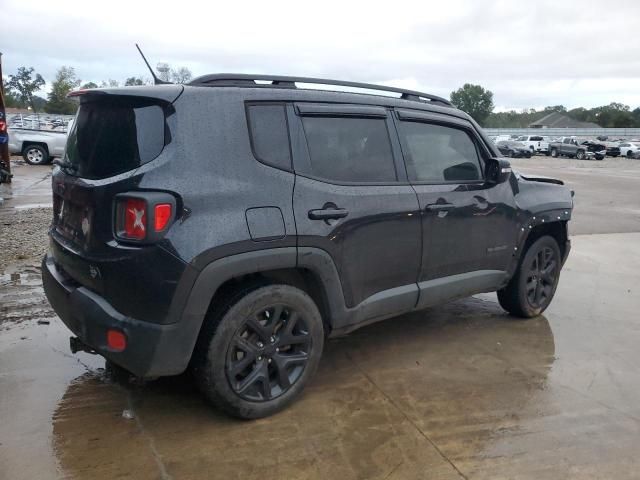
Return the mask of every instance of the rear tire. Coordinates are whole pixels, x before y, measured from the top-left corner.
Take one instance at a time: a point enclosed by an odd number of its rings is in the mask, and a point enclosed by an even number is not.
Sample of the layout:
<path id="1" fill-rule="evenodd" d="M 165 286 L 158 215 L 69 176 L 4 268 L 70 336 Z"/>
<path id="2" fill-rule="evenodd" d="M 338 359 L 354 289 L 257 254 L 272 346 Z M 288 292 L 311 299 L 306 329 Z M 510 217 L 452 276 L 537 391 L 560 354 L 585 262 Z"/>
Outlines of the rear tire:
<path id="1" fill-rule="evenodd" d="M 554 148 L 552 149 L 551 150 L 551 154 L 550 152 L 551 157 L 556 158 L 558 157 L 558 150 Z"/>
<path id="2" fill-rule="evenodd" d="M 555 239 L 550 236 L 543 236 L 534 242 L 525 253 L 514 275 L 506 287 L 498 291 L 498 299 L 501 306 L 512 315 L 523 318 L 530 318 L 540 315 L 548 306 L 553 298 L 558 284 L 562 260 L 559 247 Z"/>
<path id="3" fill-rule="evenodd" d="M 193 368 L 198 386 L 210 402 L 232 416 L 245 419 L 254 419 L 271 415 L 285 408 L 298 396 L 317 369 L 323 349 L 324 333 L 322 318 L 314 301 L 303 291 L 289 285 L 266 285 L 239 292 L 210 314 L 194 353 Z"/>
<path id="4" fill-rule="evenodd" d="M 23 150 L 23 157 L 26 162 L 31 165 L 46 165 L 49 161 L 49 155 L 47 151 L 42 146 L 36 145 L 27 145 Z"/>

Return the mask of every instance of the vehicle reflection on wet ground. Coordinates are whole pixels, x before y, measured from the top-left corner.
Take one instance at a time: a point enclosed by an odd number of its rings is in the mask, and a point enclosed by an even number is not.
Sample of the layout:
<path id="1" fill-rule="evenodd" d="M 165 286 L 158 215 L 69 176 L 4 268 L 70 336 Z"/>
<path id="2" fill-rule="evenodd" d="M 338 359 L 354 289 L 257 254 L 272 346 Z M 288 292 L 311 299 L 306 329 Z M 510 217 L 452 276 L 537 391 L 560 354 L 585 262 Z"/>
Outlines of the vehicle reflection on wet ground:
<path id="1" fill-rule="evenodd" d="M 494 294 L 487 294 L 378 323 L 328 342 L 319 372 L 298 402 L 276 416 L 256 421 L 240 421 L 229 418 L 207 405 L 187 375 L 142 383 L 105 372 L 102 358 L 83 353 L 71 356 L 68 347 L 69 333 L 44 301 L 37 260 L 3 267 L 0 279 L 0 479 L 57 478 L 241 478 L 245 479 L 320 478 L 358 479 L 411 478 L 533 478 L 637 478 L 639 473 L 640 397 L 640 316 L 640 270 L 639 233 L 576 236 L 556 297 L 544 316 L 526 321 L 511 318 L 499 308 Z M 595 202 L 584 189 L 576 198 Z"/>

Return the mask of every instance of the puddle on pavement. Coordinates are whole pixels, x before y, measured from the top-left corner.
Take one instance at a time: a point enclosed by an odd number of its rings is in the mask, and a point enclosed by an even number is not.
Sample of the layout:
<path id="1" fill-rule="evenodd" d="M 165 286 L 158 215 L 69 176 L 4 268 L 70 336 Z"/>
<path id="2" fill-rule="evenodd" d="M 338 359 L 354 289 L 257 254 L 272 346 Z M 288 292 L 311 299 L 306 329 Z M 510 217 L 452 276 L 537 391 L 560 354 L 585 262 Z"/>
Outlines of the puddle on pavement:
<path id="1" fill-rule="evenodd" d="M 39 265 L 29 264 L 18 266 L 9 266 L 0 276 L 0 331 L 7 330 L 24 322 L 35 321 L 54 316 L 54 313 L 47 301 L 42 286 L 41 274 Z M 3 340 L 0 336 L 0 345 Z"/>
<path id="2" fill-rule="evenodd" d="M 52 204 L 51 183 L 52 165 L 32 166 L 27 164 L 20 160 L 12 159 L 12 168 L 13 178 L 11 184 L 4 184 L 0 185 L 0 210 L 11 208 L 21 209 L 44 208 L 51 208 Z"/>
<path id="3" fill-rule="evenodd" d="M 30 204 L 18 205 L 14 207 L 17 210 L 35 209 L 44 208 L 50 208 L 54 207 L 52 202 L 48 202 L 46 203 L 38 203 Z"/>
<path id="4" fill-rule="evenodd" d="M 365 327 L 346 337 L 328 341 L 319 372 L 297 403 L 273 417 L 250 422 L 232 420 L 207 404 L 186 375 L 139 384 L 110 378 L 100 369 L 104 364 L 102 358 L 85 354 L 72 356 L 68 350 L 68 331 L 50 311 L 50 325 L 39 325 L 33 320 L 44 308 L 37 301 L 44 301 L 36 265 L 24 265 L 0 275 L 0 298 L 14 298 L 11 309 L 0 311 L 0 326 L 9 325 L 9 329 L 0 333 L 0 392 L 12 414 L 4 417 L 0 429 L 0 463 L 8 465 L 9 478 L 245 478 L 341 478 L 425 478 L 460 478 L 452 463 L 469 478 L 515 478 L 525 473 L 530 478 L 585 478 L 598 473 L 600 478 L 630 478 L 638 471 L 637 440 L 640 436 L 640 423 L 575 389 L 570 382 L 581 372 L 579 362 L 592 361 L 592 350 L 576 351 L 572 345 L 593 306 L 575 318 L 575 290 L 593 296 L 576 278 L 566 284 L 549 314 L 555 330 L 544 316 L 522 322 L 506 316 L 492 294 L 479 296 Z M 556 359 L 558 341 L 562 342 L 564 361 Z M 566 269 L 565 277 L 579 275 L 573 268 Z M 21 304 L 22 295 L 33 303 Z M 577 305 L 588 304 L 585 297 Z"/>
<path id="5" fill-rule="evenodd" d="M 501 455 L 502 440 L 520 436 L 526 416 L 540 417 L 533 400 L 547 391 L 546 379 L 555 354 L 553 334 L 544 316 L 528 322 L 511 322 L 488 295 L 470 299 L 363 328 L 349 336 L 328 342 L 319 373 L 298 402 L 276 416 L 251 422 L 232 420 L 206 403 L 187 374 L 139 384 L 105 374 L 101 357 L 68 353 L 68 331 L 46 305 L 38 265 L 21 265 L 1 273 L 0 348 L 2 370 L 11 373 L 0 375 L 0 387 L 8 393 L 5 400 L 12 405 L 23 403 L 19 413 L 2 427 L 12 434 L 4 452 L 21 452 L 20 439 L 40 454 L 21 475 L 39 479 L 43 472 L 57 472 L 52 476 L 76 478 L 208 478 L 214 470 L 218 478 L 384 478 L 393 468 L 400 479 L 427 471 L 453 478 L 458 474 L 433 446 L 431 440 L 457 462 L 472 462 L 471 469 Z M 10 455 L 9 472 L 15 473 L 17 468 Z M 39 318 L 47 318 L 51 324 L 38 325 Z"/>
<path id="6" fill-rule="evenodd" d="M 383 478 L 396 466 L 398 479 L 413 476 L 418 472 L 439 472 L 446 478 L 458 475 L 424 436 L 424 432 L 457 461 L 487 462 L 486 450 L 501 439 L 520 434 L 522 416 L 534 415 L 536 392 L 546 392 L 546 379 L 555 354 L 553 336 L 547 320 L 541 317 L 525 324 L 509 321 L 493 302 L 471 299 L 375 325 L 328 343 L 318 375 L 298 402 L 274 417 L 249 422 L 230 419 L 207 404 L 196 390 L 188 375 L 161 379 L 141 385 L 106 381 L 100 373 L 86 372 L 69 384 L 53 416 L 53 447 L 62 470 L 73 478 L 160 477 L 165 473 L 174 478 L 209 478 L 214 470 L 217 478 Z"/>

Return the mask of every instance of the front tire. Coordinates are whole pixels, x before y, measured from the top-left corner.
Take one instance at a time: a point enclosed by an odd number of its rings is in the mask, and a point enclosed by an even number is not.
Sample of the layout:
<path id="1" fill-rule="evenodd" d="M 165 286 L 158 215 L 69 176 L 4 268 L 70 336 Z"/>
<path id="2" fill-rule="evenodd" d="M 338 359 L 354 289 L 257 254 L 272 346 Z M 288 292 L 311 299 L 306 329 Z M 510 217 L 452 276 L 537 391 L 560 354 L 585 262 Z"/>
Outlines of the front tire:
<path id="1" fill-rule="evenodd" d="M 27 145 L 23 150 L 23 157 L 26 162 L 31 165 L 43 165 L 48 163 L 49 159 L 49 155 L 47 151 L 42 146 L 36 145 Z"/>
<path id="2" fill-rule="evenodd" d="M 585 152 L 581 150 L 578 150 L 576 154 L 576 158 L 579 160 L 584 160 L 586 156 Z"/>
<path id="3" fill-rule="evenodd" d="M 498 299 L 500 304 L 505 310 L 513 315 L 524 318 L 530 318 L 540 315 L 549 305 L 555 293 L 559 278 L 562 260 L 559 247 L 555 239 L 550 236 L 543 236 L 534 242 L 525 253 L 514 275 L 506 287 L 498 292 Z"/>
<path id="4" fill-rule="evenodd" d="M 558 157 L 558 150 L 554 148 L 552 149 L 551 150 L 551 157 L 556 158 Z"/>
<path id="5" fill-rule="evenodd" d="M 232 416 L 245 419 L 254 419 L 271 415 L 286 407 L 298 396 L 317 369 L 323 349 L 324 333 L 322 318 L 316 304 L 305 292 L 289 285 L 267 285 L 236 295 L 210 315 L 194 355 L 194 372 L 198 386 L 210 402 Z"/>

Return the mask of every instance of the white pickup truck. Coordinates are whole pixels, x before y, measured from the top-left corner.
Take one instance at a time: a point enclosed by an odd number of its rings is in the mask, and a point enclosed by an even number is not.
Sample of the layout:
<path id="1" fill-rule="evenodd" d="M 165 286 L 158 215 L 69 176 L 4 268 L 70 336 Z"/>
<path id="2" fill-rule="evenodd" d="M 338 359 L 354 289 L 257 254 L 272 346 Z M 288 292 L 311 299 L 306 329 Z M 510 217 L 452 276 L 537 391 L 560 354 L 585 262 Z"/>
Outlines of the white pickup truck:
<path id="1" fill-rule="evenodd" d="M 528 136 L 521 136 L 517 138 L 517 141 L 522 143 L 534 153 L 538 152 L 547 154 L 549 150 L 549 138 L 544 136 L 534 135 Z"/>
<path id="2" fill-rule="evenodd" d="M 54 158 L 63 156 L 67 138 L 67 131 L 63 130 L 36 130 L 16 128 L 11 128 L 8 130 L 9 140 L 9 150 L 11 154 L 18 154 L 22 155 L 25 161 L 32 165 L 41 165 L 46 164 Z"/>

